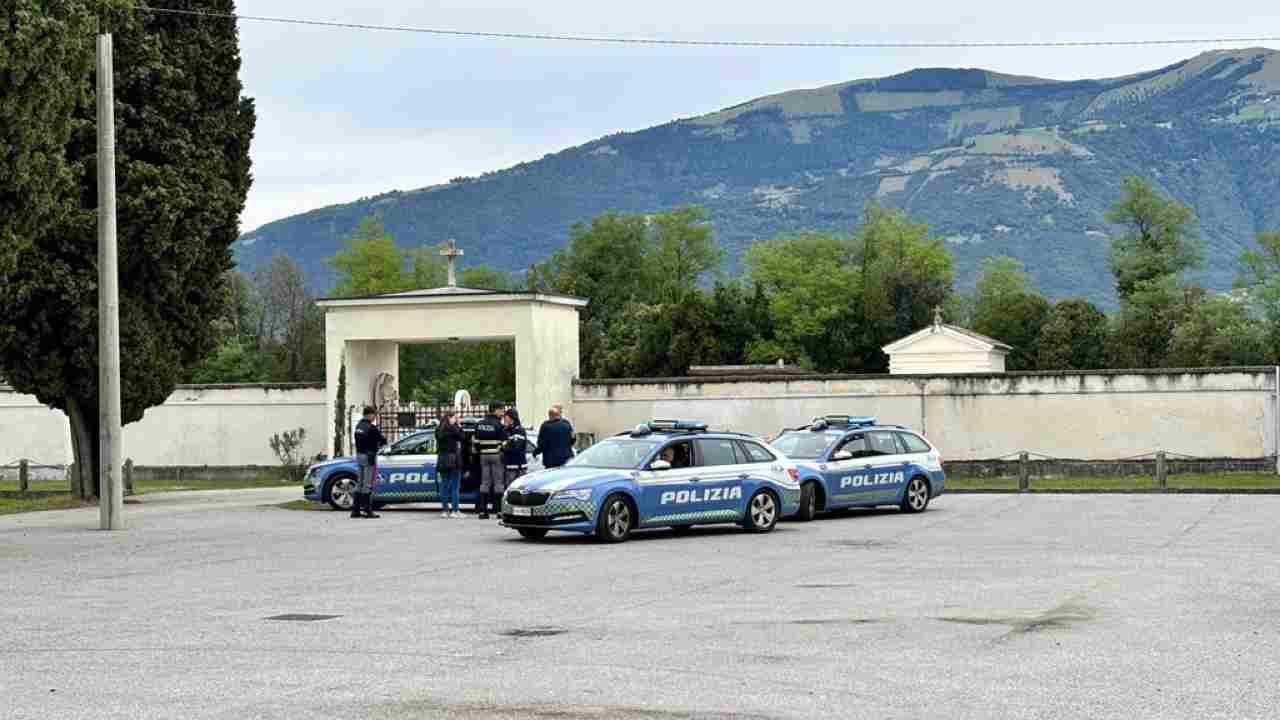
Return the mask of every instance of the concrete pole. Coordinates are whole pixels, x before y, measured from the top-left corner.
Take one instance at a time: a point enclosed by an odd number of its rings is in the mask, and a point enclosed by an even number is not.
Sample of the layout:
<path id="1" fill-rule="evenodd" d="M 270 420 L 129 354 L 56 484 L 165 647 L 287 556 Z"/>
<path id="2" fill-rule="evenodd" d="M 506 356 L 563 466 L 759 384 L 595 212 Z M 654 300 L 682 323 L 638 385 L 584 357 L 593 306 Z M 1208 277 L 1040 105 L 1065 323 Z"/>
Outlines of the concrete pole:
<path id="1" fill-rule="evenodd" d="M 104 32 L 97 40 L 98 217 L 99 317 L 98 337 L 99 351 L 100 529 L 105 530 L 123 529 L 123 488 L 121 480 L 122 450 L 119 349 L 118 286 L 116 227 L 114 111 L 112 35 Z"/>

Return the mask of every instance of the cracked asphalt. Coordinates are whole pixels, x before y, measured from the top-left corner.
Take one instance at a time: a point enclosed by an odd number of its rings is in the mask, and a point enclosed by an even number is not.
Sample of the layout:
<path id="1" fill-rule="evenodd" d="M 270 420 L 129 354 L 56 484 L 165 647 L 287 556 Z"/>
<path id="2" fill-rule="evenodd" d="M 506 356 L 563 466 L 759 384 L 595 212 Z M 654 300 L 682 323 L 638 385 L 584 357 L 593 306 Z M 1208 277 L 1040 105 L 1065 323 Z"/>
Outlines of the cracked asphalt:
<path id="1" fill-rule="evenodd" d="M 731 528 L 645 532 L 624 545 L 606 546 L 568 535 L 530 543 L 488 521 L 441 519 L 435 509 L 384 510 L 379 521 L 356 521 L 337 513 L 284 510 L 273 505 L 298 497 L 296 489 L 159 494 L 127 506 L 128 531 L 99 533 L 95 509 L 0 517 L 0 718 L 216 718 L 637 718 L 1275 718 L 1280 709 L 1280 496 L 945 495 L 918 517 L 887 510 L 853 512 L 752 537 Z M 332 615 L 330 619 L 267 620 L 278 615 Z"/>

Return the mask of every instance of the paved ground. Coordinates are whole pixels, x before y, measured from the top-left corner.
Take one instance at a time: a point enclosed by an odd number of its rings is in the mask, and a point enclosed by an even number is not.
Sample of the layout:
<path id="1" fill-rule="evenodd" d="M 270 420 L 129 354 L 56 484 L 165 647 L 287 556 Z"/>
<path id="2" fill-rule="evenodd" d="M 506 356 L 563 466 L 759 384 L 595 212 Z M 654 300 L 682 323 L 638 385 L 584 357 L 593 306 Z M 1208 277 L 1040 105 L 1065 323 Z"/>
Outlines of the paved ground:
<path id="1" fill-rule="evenodd" d="M 0 712 L 4 718 L 645 718 L 1275 718 L 1280 699 L 1280 498 L 1240 496 L 961 495 L 944 497 L 921 517 L 871 511 L 781 527 L 767 537 L 711 528 L 682 538 L 656 531 L 617 547 L 567 537 L 530 544 L 486 521 L 440 519 L 434 510 L 385 511 L 379 521 L 352 521 L 337 513 L 289 511 L 268 506 L 297 496 L 293 489 L 156 495 L 128 507 L 130 531 L 100 534 L 92 509 L 0 518 Z M 317 623 L 266 620 L 284 612 L 340 615 Z"/>

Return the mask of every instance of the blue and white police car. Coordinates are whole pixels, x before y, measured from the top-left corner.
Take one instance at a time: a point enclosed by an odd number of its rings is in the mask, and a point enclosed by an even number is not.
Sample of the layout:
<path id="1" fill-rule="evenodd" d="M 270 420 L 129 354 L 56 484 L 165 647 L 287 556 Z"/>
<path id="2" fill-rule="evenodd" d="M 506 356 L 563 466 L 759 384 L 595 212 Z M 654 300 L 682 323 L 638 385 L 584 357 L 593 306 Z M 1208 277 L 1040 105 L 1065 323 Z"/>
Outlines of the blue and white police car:
<path id="1" fill-rule="evenodd" d="M 760 533 L 772 531 L 780 517 L 797 512 L 801 497 L 796 466 L 762 440 L 742 434 L 710 431 L 705 423 L 656 419 L 591 446 L 562 467 L 532 473 L 517 480 L 503 497 L 501 523 L 528 539 L 542 538 L 551 530 L 593 534 L 604 542 L 624 542 L 635 529 L 662 527 L 684 529 L 701 524 L 737 523 L 747 530 Z"/>
<path id="2" fill-rule="evenodd" d="M 909 514 L 926 510 L 931 499 L 944 493 L 945 477 L 941 458 L 936 448 L 919 433 L 898 425 L 878 425 L 876 418 L 845 415 L 827 415 L 806 426 L 785 431 L 772 442 L 773 446 L 797 464 L 802 490 L 802 499 L 796 519 L 809 521 L 819 512 L 844 508 L 896 505 Z"/>
<path id="3" fill-rule="evenodd" d="M 440 488 L 438 480 L 435 431 L 434 423 L 426 429 L 412 433 L 383 448 L 378 457 L 378 480 L 374 487 L 373 503 L 377 506 L 412 503 L 440 502 Z M 343 457 L 311 465 L 305 475 L 303 491 L 306 500 L 326 503 L 337 510 L 351 510 L 358 475 L 358 463 L 354 457 Z M 463 471 L 460 490 L 460 501 L 468 506 L 477 502 L 480 481 L 478 456 L 470 440 L 476 419 L 470 418 L 460 421 L 464 431 L 463 454 Z M 529 471 L 541 470 L 541 462 L 530 455 L 527 460 Z"/>

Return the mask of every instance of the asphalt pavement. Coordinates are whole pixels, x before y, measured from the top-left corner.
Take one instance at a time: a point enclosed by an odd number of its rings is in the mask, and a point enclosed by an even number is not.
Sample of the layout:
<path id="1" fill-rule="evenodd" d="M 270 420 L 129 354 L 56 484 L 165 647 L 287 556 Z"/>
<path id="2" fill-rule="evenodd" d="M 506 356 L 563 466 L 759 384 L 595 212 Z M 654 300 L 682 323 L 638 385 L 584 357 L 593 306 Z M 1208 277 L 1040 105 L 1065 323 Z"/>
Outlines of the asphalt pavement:
<path id="1" fill-rule="evenodd" d="M 380 520 L 353 520 L 340 513 L 287 510 L 273 506 L 300 496 L 296 489 L 156 494 L 126 506 L 128 531 L 100 533 L 95 509 L 0 517 L 0 717 L 16 719 L 477 718 L 1189 718 L 1276 718 L 1280 708 L 1280 496 L 962 495 L 939 497 L 923 516 L 883 509 L 781 524 L 772 535 L 747 535 L 733 528 L 642 532 L 623 545 L 601 545 L 573 535 L 528 542 L 491 521 L 442 519 L 436 509 L 385 509 Z"/>

